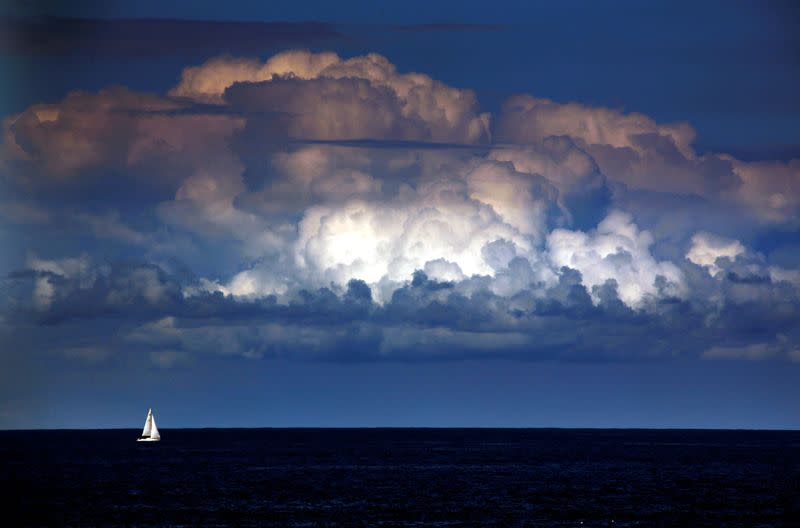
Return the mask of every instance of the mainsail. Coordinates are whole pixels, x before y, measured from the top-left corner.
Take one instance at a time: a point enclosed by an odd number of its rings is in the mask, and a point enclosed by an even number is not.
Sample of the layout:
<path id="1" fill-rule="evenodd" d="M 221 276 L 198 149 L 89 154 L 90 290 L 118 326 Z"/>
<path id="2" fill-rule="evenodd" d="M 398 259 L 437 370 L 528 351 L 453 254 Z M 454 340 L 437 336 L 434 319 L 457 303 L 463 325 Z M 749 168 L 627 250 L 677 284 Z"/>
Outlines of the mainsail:
<path id="1" fill-rule="evenodd" d="M 152 409 L 149 409 L 141 437 L 150 437 L 152 429 L 153 421 Z"/>

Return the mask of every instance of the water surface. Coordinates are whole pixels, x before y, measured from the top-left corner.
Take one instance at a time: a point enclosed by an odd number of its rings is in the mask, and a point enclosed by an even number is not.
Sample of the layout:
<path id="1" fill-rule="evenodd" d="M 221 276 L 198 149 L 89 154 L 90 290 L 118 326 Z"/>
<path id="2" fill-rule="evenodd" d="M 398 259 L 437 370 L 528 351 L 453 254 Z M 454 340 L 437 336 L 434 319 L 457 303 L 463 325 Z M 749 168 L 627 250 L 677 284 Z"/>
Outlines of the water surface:
<path id="1" fill-rule="evenodd" d="M 135 443 L 139 429 L 84 431 L 0 431 L 0 478 L 12 488 L 6 494 L 12 513 L 26 525 L 237 526 L 347 527 L 354 526 L 484 526 L 497 527 L 628 526 L 762 527 L 800 526 L 800 432 L 663 430 L 488 429 L 163 429 L 160 443 Z"/>

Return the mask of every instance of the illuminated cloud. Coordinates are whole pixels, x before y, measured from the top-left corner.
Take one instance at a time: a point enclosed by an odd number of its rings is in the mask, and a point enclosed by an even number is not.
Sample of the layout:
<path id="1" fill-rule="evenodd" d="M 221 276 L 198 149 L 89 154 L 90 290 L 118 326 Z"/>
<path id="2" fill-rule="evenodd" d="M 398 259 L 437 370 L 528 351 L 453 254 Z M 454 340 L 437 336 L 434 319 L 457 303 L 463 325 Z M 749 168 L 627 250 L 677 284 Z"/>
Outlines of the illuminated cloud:
<path id="1" fill-rule="evenodd" d="M 479 111 L 474 92 L 449 87 L 423 74 L 399 74 L 394 66 L 384 57 L 374 54 L 343 60 L 333 53 L 316 54 L 303 51 L 287 51 L 271 58 L 262 65 L 257 61 L 228 58 L 213 59 L 201 66 L 184 69 L 181 82 L 169 93 L 202 102 L 229 103 L 239 110 L 284 113 L 288 122 L 288 132 L 291 137 L 320 139 L 391 138 L 465 142 L 487 141 L 490 137 L 490 115 Z"/>
<path id="2" fill-rule="evenodd" d="M 631 188 L 672 193 L 689 193 L 705 196 L 720 197 L 735 190 L 740 183 L 739 177 L 734 171 L 729 157 L 712 154 L 697 155 L 692 146 L 696 133 L 688 123 L 659 124 L 645 115 L 583 105 L 576 103 L 561 103 L 529 96 L 517 96 L 511 98 L 504 106 L 496 135 L 500 141 L 535 144 L 551 136 L 568 136 L 595 161 L 601 172 L 611 180 L 623 183 Z"/>
<path id="3" fill-rule="evenodd" d="M 255 59 L 227 57 L 214 58 L 199 66 L 188 67 L 183 70 L 180 83 L 169 92 L 173 96 L 184 97 L 207 103 L 222 103 L 225 90 L 236 82 L 256 82 L 270 80 L 275 76 L 292 76 L 302 79 L 316 78 L 326 67 L 342 62 L 337 54 L 329 52 L 314 54 L 307 51 L 294 51 L 282 52 L 263 63 Z"/>
<path id="4" fill-rule="evenodd" d="M 690 145 L 695 138 L 695 132 L 689 124 L 659 125 L 649 117 L 638 113 L 627 113 L 602 107 L 591 107 L 576 103 L 561 104 L 550 100 L 524 95 L 511 97 L 505 104 L 498 133 L 501 137 L 529 143 L 535 143 L 551 136 L 568 136 L 587 145 L 604 145 L 620 149 L 643 150 L 639 138 L 650 135 L 668 138 L 684 156 L 691 157 L 693 153 Z"/>
<path id="5" fill-rule="evenodd" d="M 615 210 L 590 233 L 556 229 L 549 235 L 547 243 L 549 258 L 556 267 L 566 266 L 577 270 L 582 274 L 583 282 L 592 293 L 596 303 L 601 299 L 594 290 L 610 281 L 615 281 L 620 299 L 630 307 L 637 308 L 649 300 L 664 296 L 685 297 L 686 287 L 682 273 L 675 264 L 665 261 L 657 261 L 649 251 L 654 241 L 649 231 L 641 231 L 633 222 L 631 216 Z"/>
<path id="6" fill-rule="evenodd" d="M 334 208 L 319 206 L 309 209 L 300 224 L 295 252 L 297 264 L 321 285 L 331 280 L 342 284 L 351 278 L 359 278 L 373 284 L 385 279 L 398 282 L 407 280 L 415 270 L 422 269 L 430 262 L 444 260 L 457 266 L 459 271 L 467 276 L 493 273 L 493 269 L 483 257 L 483 246 L 498 240 L 508 240 L 521 253 L 531 252 L 533 242 L 530 233 L 526 233 L 507 222 L 487 203 L 468 197 L 469 185 L 462 180 L 436 182 L 422 186 L 418 190 L 389 203 L 376 203 L 356 201 Z"/>
<path id="7" fill-rule="evenodd" d="M 690 249 L 686 256 L 688 260 L 707 269 L 712 276 L 716 275 L 721 269 L 716 263 L 718 258 L 726 258 L 732 261 L 745 252 L 745 248 L 739 241 L 724 238 L 705 232 L 696 233 L 692 238 L 692 244 Z"/>
<path id="8" fill-rule="evenodd" d="M 361 358 L 478 355 L 549 357 L 618 357 L 620 350 L 649 350 L 654 354 L 687 353 L 710 358 L 794 358 L 798 336 L 792 325 L 800 310 L 800 269 L 790 261 L 778 263 L 750 248 L 760 229 L 796 230 L 800 203 L 798 162 L 744 162 L 725 154 L 697 154 L 692 146 L 696 133 L 687 123 L 661 124 L 642 114 L 523 96 L 511 97 L 495 120 L 480 108 L 475 92 L 446 85 L 421 73 L 400 73 L 387 58 L 373 54 L 344 59 L 335 54 L 288 50 L 265 61 L 224 56 L 184 69 L 179 84 L 166 94 L 143 94 L 124 88 L 72 93 L 59 103 L 35 105 L 3 122 L 0 173 L 8 192 L 0 205 L 2 225 L 64 240 L 39 249 L 9 279 L 1 321 L 57 327 L 65 321 L 126 320 L 109 323 L 120 347 L 145 350 L 156 366 L 187 364 L 193 354 L 217 353 L 252 358 L 294 354 L 299 347 L 312 356 Z M 87 359 L 109 344 L 69 343 L 70 357 Z M 122 258 L 105 262 L 98 239 Z"/>

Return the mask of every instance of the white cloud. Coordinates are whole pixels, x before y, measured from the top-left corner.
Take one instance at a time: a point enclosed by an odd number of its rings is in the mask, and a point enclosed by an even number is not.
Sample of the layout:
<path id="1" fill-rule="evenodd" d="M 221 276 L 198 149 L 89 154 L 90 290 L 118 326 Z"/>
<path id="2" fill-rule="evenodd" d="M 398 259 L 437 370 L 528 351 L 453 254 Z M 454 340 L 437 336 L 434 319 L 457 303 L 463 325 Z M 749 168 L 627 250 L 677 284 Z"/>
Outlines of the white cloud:
<path id="1" fill-rule="evenodd" d="M 415 270 L 427 268 L 443 276 L 467 275 L 494 275 L 494 267 L 484 258 L 483 247 L 501 239 L 515 246 L 521 255 L 533 254 L 535 234 L 544 226 L 533 226 L 537 211 L 531 210 L 533 220 L 522 219 L 521 202 L 533 203 L 535 197 L 525 183 L 512 178 L 501 183 L 493 194 L 491 187 L 482 187 L 484 174 L 476 185 L 455 179 L 427 183 L 390 202 L 351 201 L 341 206 L 317 206 L 309 209 L 301 222 L 295 252 L 297 265 L 315 282 L 322 285 L 332 281 L 343 284 L 351 278 L 360 278 L 373 285 L 384 279 L 397 282 L 407 281 Z M 503 196 L 513 194 L 514 184 L 523 184 L 515 198 L 522 196 L 521 200 L 504 208 Z M 500 214 L 482 200 L 491 201 L 507 216 Z M 453 265 L 446 274 L 440 261 Z"/>
<path id="2" fill-rule="evenodd" d="M 691 247 L 686 255 L 687 259 L 697 265 L 706 268 L 710 275 L 715 276 L 721 269 L 715 264 L 718 258 L 727 258 L 733 261 L 736 257 L 745 253 L 745 248 L 739 241 L 719 236 L 706 232 L 698 232 L 692 238 L 692 243 Z"/>
<path id="3" fill-rule="evenodd" d="M 545 179 L 538 176 L 516 172 L 510 163 L 486 162 L 481 163 L 466 175 L 466 179 L 470 198 L 491 206 L 503 221 L 525 235 L 531 236 L 535 240 L 540 241 L 547 228 L 547 212 L 557 200 L 557 191 Z"/>
<path id="4" fill-rule="evenodd" d="M 638 228 L 629 214 L 614 210 L 590 233 L 557 229 L 551 232 L 547 240 L 548 257 L 556 269 L 565 266 L 581 271 L 584 285 L 590 290 L 612 279 L 617 282 L 619 297 L 628 307 L 639 308 L 649 299 L 656 298 L 660 295 L 656 282 L 658 276 L 664 277 L 668 285 L 667 294 L 683 297 L 686 293 L 683 274 L 673 263 L 666 261 L 657 261 L 649 251 L 654 239 L 649 232 Z M 593 295 L 594 301 L 600 300 Z"/>
<path id="5" fill-rule="evenodd" d="M 457 282 L 467 278 L 458 265 L 443 258 L 437 259 L 426 262 L 423 270 L 429 278 L 442 282 L 452 281 Z"/>

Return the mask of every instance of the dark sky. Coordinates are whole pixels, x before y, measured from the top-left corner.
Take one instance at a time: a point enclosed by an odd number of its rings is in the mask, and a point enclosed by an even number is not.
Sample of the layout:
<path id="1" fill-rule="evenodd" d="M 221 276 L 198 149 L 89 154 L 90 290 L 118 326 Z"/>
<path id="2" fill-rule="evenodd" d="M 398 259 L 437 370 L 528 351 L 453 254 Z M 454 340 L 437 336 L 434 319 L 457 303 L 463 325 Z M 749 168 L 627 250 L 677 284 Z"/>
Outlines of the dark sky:
<path id="1" fill-rule="evenodd" d="M 145 407 L 154 407 L 163 426 L 522 426 L 798 428 L 800 421 L 800 12 L 791 2 L 407 2 L 389 7 L 372 2 L 138 2 L 11 2 L 0 10 L 0 116 L 4 121 L 0 149 L 0 428 L 137 426 Z"/>

